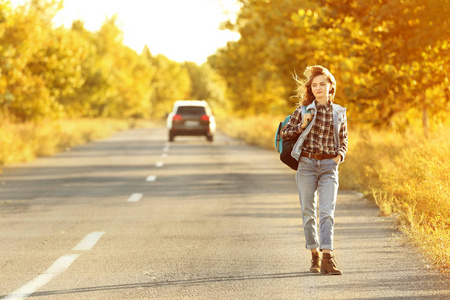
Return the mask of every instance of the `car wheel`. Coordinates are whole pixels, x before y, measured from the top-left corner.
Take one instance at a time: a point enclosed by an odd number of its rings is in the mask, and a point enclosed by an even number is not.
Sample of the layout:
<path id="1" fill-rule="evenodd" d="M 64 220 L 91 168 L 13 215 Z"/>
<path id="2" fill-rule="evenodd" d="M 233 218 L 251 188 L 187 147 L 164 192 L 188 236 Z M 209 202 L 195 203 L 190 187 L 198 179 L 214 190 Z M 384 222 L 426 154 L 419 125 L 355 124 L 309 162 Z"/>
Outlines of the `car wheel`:
<path id="1" fill-rule="evenodd" d="M 206 138 L 207 136 L 207 141 L 212 142 L 213 140 L 213 135 L 207 135 Z"/>
<path id="2" fill-rule="evenodd" d="M 172 142 L 174 141 L 175 135 L 173 133 L 169 133 L 169 141 Z"/>

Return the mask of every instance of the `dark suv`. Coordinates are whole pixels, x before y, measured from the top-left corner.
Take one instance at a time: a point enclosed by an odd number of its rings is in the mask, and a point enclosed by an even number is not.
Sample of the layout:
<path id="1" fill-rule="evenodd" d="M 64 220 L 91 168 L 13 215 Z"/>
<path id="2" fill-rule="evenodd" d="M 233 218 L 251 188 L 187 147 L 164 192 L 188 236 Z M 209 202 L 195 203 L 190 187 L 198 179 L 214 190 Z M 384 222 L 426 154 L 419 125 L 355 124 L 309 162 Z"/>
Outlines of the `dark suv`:
<path id="1" fill-rule="evenodd" d="M 208 141 L 213 141 L 213 139 L 216 127 L 215 120 L 210 108 L 206 101 L 200 100 L 181 100 L 175 102 L 172 112 L 168 115 L 167 122 L 169 141 L 174 141 L 175 136 L 206 136 Z"/>

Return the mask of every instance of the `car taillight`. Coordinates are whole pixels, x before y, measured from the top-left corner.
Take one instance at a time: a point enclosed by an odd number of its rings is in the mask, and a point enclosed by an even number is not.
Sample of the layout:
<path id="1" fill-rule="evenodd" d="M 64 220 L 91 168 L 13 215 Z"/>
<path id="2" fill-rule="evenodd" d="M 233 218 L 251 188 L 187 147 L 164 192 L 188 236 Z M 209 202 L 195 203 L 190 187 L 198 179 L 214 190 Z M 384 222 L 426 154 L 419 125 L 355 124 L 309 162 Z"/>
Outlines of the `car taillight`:
<path id="1" fill-rule="evenodd" d="M 203 115 L 200 120 L 203 121 L 209 121 L 209 116 L 207 115 Z"/>
<path id="2" fill-rule="evenodd" d="M 177 114 L 173 116 L 172 119 L 174 121 L 178 121 L 182 120 L 182 116 Z"/>

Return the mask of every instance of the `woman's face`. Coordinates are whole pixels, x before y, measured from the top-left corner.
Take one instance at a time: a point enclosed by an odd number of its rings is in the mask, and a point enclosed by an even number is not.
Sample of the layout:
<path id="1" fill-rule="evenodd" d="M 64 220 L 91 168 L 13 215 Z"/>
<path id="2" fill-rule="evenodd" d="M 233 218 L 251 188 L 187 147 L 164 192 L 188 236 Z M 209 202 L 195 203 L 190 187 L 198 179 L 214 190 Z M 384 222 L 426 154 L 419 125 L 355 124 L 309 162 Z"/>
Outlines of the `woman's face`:
<path id="1" fill-rule="evenodd" d="M 331 84 L 328 79 L 325 75 L 317 75 L 312 81 L 311 86 L 312 92 L 316 99 L 317 100 L 328 100 L 328 96 L 330 91 L 331 85 Z"/>

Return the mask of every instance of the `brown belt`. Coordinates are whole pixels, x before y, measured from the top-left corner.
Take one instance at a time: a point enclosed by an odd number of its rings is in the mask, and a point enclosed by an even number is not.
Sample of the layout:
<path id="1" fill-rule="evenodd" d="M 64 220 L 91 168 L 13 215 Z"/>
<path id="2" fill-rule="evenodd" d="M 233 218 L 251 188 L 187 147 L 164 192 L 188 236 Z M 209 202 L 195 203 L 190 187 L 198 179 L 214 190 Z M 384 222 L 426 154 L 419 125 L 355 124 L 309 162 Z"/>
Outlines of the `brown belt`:
<path id="1" fill-rule="evenodd" d="M 311 158 L 318 160 L 329 159 L 335 158 L 338 155 L 326 154 L 317 154 L 309 153 L 302 151 L 301 154 L 301 156 Z"/>

